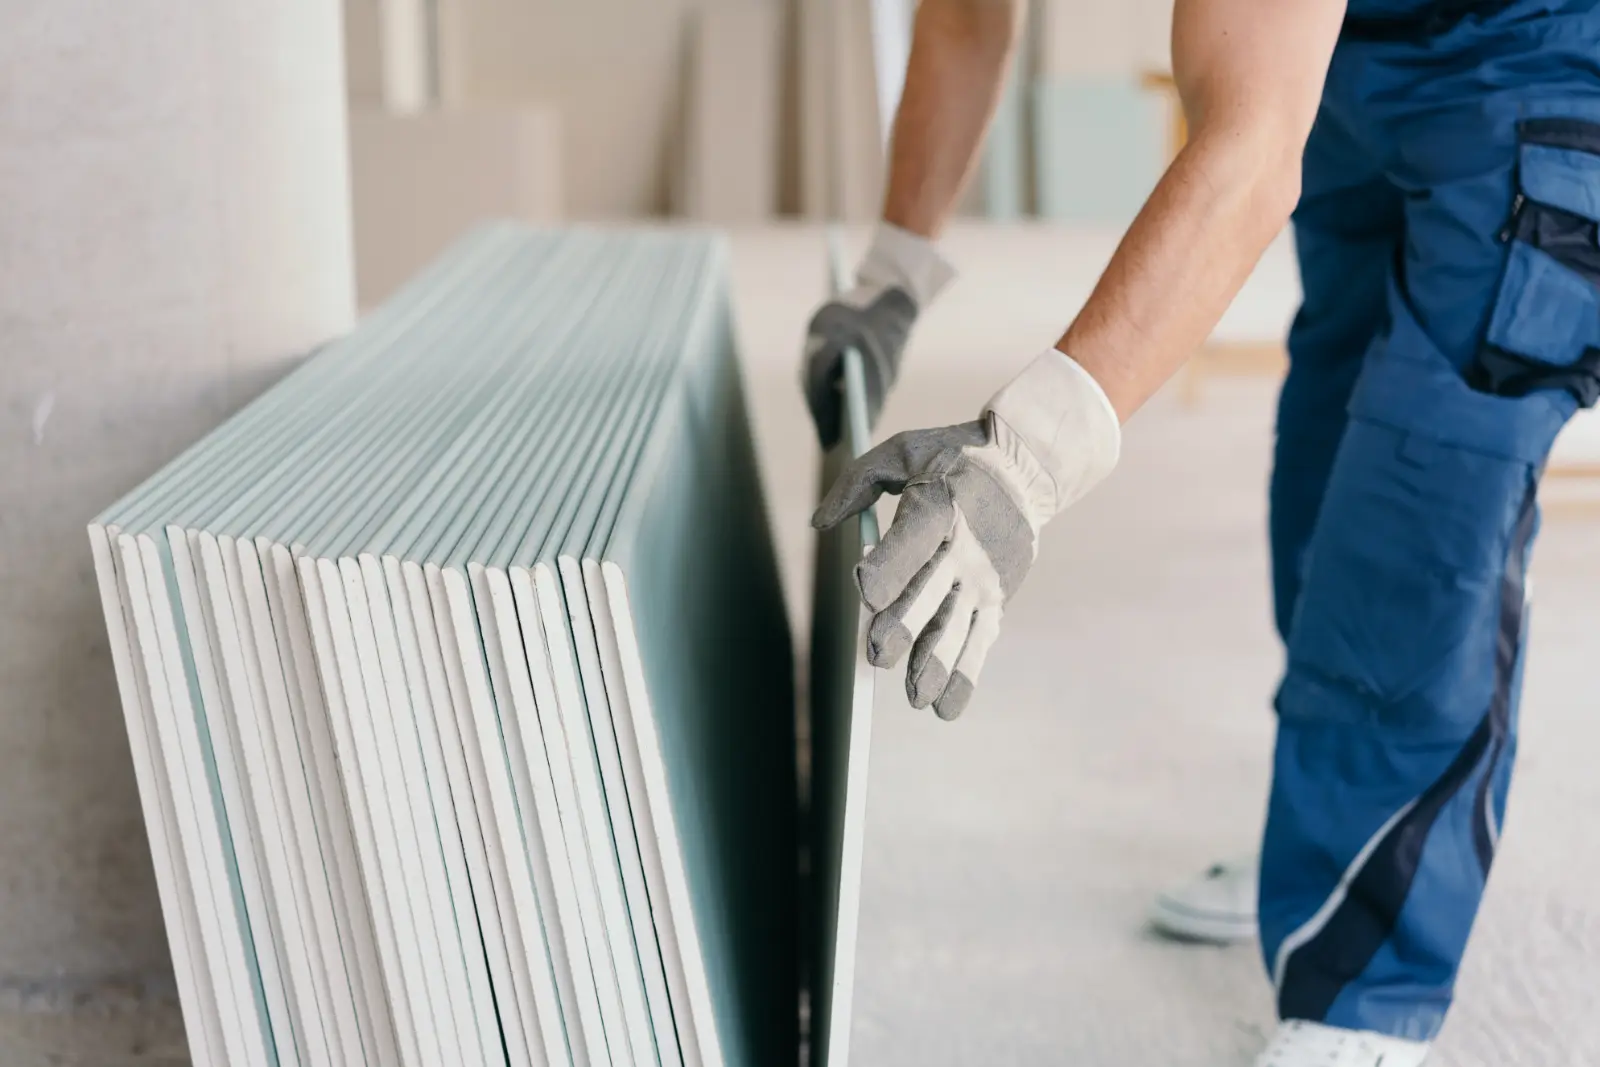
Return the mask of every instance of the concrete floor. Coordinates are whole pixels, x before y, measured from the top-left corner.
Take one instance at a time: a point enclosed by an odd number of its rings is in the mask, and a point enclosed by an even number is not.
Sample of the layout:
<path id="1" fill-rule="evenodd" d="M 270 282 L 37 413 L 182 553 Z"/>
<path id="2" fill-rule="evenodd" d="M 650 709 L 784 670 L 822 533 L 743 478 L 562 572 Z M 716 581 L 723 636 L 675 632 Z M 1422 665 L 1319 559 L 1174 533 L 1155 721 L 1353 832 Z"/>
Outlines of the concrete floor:
<path id="1" fill-rule="evenodd" d="M 0 1014 L 0 1062 L 9 1067 L 186 1067 L 189 1063 L 180 1016 L 173 1001 L 129 1005 L 125 1009 L 63 1012 L 20 1012 Z"/>
<path id="2" fill-rule="evenodd" d="M 1130 426 L 1118 475 L 1051 528 L 1035 571 L 1013 605 L 973 706 L 956 725 L 907 708 L 896 677 L 882 684 L 873 759 L 854 1058 L 873 1067 L 1066 1063 L 1086 1067 L 1243 1067 L 1271 1026 L 1271 1001 L 1254 946 L 1223 950 L 1163 942 L 1144 931 L 1144 908 L 1152 892 L 1218 858 L 1253 849 L 1264 803 L 1273 722 L 1268 705 L 1281 658 L 1268 622 L 1263 500 L 1273 395 L 1269 382 L 1212 383 L 1192 410 L 1164 393 Z M 1600 629 L 1600 509 L 1555 507 L 1536 557 L 1538 590 L 1521 762 L 1501 855 L 1438 1062 L 1449 1067 L 1540 1067 L 1592 1062 L 1600 1045 L 1600 782 L 1591 769 L 1600 733 L 1593 662 Z M 1114 235 L 958 228 L 948 243 L 967 273 L 923 323 L 881 430 L 961 421 L 1056 334 L 1091 286 Z M 794 381 L 800 335 L 824 279 L 820 238 L 800 229 L 739 234 L 734 245 L 741 332 L 769 496 L 797 633 L 805 633 L 810 538 L 806 523 L 816 488 L 812 436 Z M 97 989 L 74 1000 L 0 988 L 0 1067 L 174 1067 L 185 1062 L 181 1026 L 168 991 Z M 1223 326 L 1229 340 L 1273 337 L 1296 299 L 1287 245 L 1277 246 Z"/>

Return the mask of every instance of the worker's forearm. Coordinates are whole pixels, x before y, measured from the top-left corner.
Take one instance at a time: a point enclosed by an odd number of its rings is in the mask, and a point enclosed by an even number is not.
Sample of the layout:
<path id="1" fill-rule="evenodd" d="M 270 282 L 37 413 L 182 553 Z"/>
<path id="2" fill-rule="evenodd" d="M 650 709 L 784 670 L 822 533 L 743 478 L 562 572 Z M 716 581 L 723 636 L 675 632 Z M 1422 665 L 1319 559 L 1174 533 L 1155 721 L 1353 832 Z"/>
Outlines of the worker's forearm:
<path id="1" fill-rule="evenodd" d="M 903 93 L 893 129 L 884 218 L 892 224 L 929 238 L 938 236 L 957 203 L 977 159 L 984 132 L 998 102 L 1017 32 L 1022 5 L 1014 0 L 922 0 L 916 16 L 912 48 Z"/>
<path id="2" fill-rule="evenodd" d="M 1156 188 L 1119 247 L 1091 297 L 1057 346 L 1093 374 L 1123 421 L 1155 393 L 1205 341 L 1271 241 L 1287 221 L 1298 195 L 1301 139 L 1291 133 L 1223 127 L 1197 130 Z"/>

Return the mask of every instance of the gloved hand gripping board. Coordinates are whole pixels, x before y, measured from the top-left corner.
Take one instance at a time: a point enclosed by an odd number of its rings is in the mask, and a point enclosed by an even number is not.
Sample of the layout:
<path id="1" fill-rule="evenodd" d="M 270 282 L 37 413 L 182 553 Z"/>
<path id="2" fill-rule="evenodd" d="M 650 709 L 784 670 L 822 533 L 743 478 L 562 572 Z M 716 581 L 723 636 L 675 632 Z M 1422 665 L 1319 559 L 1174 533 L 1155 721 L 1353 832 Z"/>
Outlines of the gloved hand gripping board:
<path id="1" fill-rule="evenodd" d="M 875 672 L 864 656 L 871 616 L 862 603 L 854 576 L 855 565 L 878 540 L 876 514 L 869 509 L 818 535 L 815 558 L 810 676 L 809 873 L 806 912 L 808 918 L 809 1062 L 815 1067 L 845 1067 L 848 1062 L 865 829 L 865 809 Z M 858 353 L 846 351 L 842 379 L 845 420 L 840 443 L 823 457 L 818 495 L 826 494 L 848 462 L 872 446 L 865 385 Z M 846 275 L 836 239 L 830 242 L 834 291 L 841 290 Z"/>
<path id="2" fill-rule="evenodd" d="M 626 1064 L 710 1067 L 782 1063 L 796 1051 L 795 800 L 790 651 L 732 345 L 722 245 L 694 234 L 540 233 L 498 226 L 468 238 L 348 337 L 333 344 L 95 521 L 90 534 L 190 1042 L 196 1064 Z"/>

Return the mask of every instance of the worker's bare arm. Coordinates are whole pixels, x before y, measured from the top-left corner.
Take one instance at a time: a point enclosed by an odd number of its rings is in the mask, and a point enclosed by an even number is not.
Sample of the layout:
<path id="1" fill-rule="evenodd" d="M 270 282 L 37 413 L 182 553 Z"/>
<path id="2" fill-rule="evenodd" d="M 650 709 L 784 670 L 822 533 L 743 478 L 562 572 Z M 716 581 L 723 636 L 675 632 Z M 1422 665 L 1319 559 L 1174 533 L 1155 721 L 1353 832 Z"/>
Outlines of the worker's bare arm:
<path id="1" fill-rule="evenodd" d="M 922 0 L 917 9 L 912 48 L 903 93 L 893 130 L 884 220 L 924 237 L 936 237 L 951 214 L 974 167 L 985 130 L 998 101 L 1024 9 L 1023 0 Z"/>
<path id="2" fill-rule="evenodd" d="M 1174 72 L 1191 135 L 1127 233 L 1089 301 L 1057 346 L 1093 374 L 1124 421 L 1169 378 L 1208 336 L 1269 243 L 1286 222 L 1299 196 L 1300 156 L 1318 109 L 1321 91 L 1345 9 L 1345 0 L 1177 0 L 1173 28 Z"/>

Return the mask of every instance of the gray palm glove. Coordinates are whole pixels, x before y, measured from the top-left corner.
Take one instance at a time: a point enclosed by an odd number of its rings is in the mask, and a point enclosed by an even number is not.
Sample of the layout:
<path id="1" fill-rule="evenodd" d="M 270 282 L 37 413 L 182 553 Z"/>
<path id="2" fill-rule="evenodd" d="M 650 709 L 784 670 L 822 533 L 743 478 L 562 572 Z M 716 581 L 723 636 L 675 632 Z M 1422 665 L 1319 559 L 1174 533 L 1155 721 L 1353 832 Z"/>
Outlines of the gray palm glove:
<path id="1" fill-rule="evenodd" d="M 1035 558 L 1043 524 L 1086 493 L 1114 468 L 1120 446 L 1120 426 L 1114 410 L 1095 380 L 1069 357 L 1050 349 L 990 401 L 979 421 L 897 434 L 853 461 L 831 488 L 812 519 L 814 526 L 825 529 L 872 505 L 886 491 L 900 496 L 895 518 L 879 543 L 855 568 L 862 601 L 875 613 L 868 635 L 868 661 L 882 668 L 894 667 L 909 650 L 905 692 L 914 708 L 932 705 L 941 719 L 955 719 L 967 705 L 999 628 L 1004 605 L 1017 590 Z"/>
<path id="2" fill-rule="evenodd" d="M 879 227 L 857 273 L 855 287 L 820 306 L 809 324 L 802 370 L 802 384 L 823 448 L 832 448 L 841 435 L 842 403 L 839 385 L 844 350 L 854 347 L 862 357 L 869 416 L 874 423 L 895 380 L 908 335 L 918 315 L 954 277 L 954 271 L 927 239 L 884 222 Z"/>

